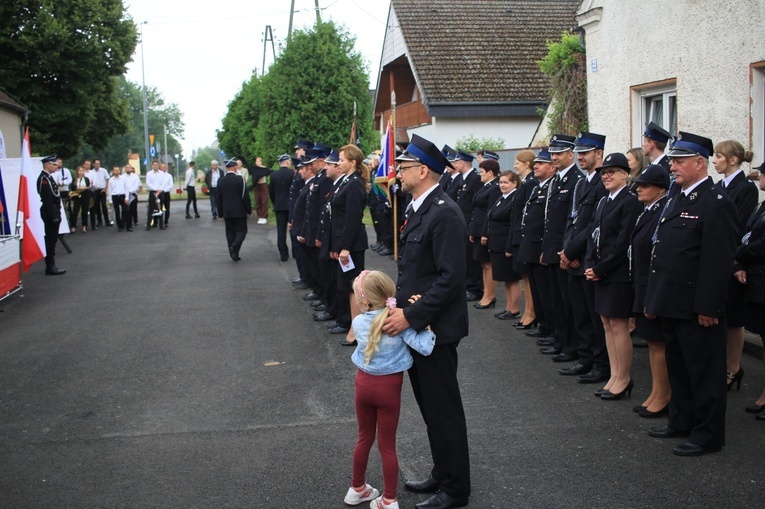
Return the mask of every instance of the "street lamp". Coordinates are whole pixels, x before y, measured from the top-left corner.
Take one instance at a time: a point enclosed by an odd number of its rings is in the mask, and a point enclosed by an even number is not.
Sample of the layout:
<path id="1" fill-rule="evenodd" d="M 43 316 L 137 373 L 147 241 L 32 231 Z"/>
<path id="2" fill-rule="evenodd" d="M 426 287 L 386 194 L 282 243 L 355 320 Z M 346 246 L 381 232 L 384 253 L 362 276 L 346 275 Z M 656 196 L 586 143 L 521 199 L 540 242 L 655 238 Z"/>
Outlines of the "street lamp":
<path id="1" fill-rule="evenodd" d="M 144 21 L 140 23 L 141 47 L 142 73 L 142 88 L 143 110 L 144 127 L 145 149 L 145 165 L 148 174 L 148 170 L 150 159 L 150 151 L 148 125 L 147 106 L 147 101 L 145 80 L 144 57 L 144 49 L 143 26 L 149 22 Z"/>

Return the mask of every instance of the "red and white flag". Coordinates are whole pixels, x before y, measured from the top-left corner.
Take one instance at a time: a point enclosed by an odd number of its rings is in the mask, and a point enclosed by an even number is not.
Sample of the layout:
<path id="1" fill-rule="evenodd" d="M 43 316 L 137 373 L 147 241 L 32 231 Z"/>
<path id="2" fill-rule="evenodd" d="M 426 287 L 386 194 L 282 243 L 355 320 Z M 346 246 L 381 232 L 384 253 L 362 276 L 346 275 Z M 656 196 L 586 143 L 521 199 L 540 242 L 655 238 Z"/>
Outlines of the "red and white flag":
<path id="1" fill-rule="evenodd" d="M 18 205 L 18 213 L 23 214 L 23 222 L 21 248 L 22 256 L 22 269 L 26 274 L 32 264 L 44 258 L 46 254 L 44 238 L 45 234 L 45 228 L 40 214 L 41 200 L 36 188 L 37 177 L 34 173 L 36 166 L 32 163 L 28 129 L 27 127 L 23 142 Z"/>

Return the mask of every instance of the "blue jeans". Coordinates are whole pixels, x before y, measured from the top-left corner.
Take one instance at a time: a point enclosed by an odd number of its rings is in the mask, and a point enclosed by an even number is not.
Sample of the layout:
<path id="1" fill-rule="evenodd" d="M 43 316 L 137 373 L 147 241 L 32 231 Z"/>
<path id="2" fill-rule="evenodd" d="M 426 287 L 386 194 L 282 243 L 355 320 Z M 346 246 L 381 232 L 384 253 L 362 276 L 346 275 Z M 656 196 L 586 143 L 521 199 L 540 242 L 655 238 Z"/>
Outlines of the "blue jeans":
<path id="1" fill-rule="evenodd" d="M 218 215 L 217 211 L 217 207 L 218 189 L 216 188 L 211 188 L 209 196 L 210 198 L 211 210 L 213 219 L 217 219 Z"/>

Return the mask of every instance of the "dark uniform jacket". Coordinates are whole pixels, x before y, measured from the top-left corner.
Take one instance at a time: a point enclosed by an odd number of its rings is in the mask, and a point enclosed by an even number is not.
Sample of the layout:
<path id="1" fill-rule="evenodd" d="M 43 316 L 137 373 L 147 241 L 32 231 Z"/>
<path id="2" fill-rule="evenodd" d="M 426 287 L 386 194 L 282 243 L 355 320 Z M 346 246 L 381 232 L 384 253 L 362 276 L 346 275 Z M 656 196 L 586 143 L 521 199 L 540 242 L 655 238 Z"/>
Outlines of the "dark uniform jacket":
<path id="1" fill-rule="evenodd" d="M 524 207 L 528 201 L 531 194 L 539 183 L 538 179 L 534 177 L 533 172 L 530 172 L 523 180 L 518 187 L 518 191 L 514 193 L 515 201 L 513 208 L 513 212 L 511 242 L 513 246 L 519 246 L 521 241 L 521 227 L 523 220 Z"/>
<path id="2" fill-rule="evenodd" d="M 747 290 L 746 301 L 765 305 L 765 201 L 760 206 L 750 217 L 746 227 L 746 233 L 750 233 L 746 242 L 738 247 L 736 254 L 736 260 L 746 272 Z"/>
<path id="3" fill-rule="evenodd" d="M 316 247 L 315 241 L 320 238 L 320 232 L 322 212 L 322 208 L 324 204 L 324 198 L 333 182 L 327 178 L 324 170 L 322 170 L 312 179 L 308 185 L 308 194 L 306 200 L 306 208 L 303 228 L 302 233 L 308 247 L 312 248 Z"/>
<path id="4" fill-rule="evenodd" d="M 646 290 L 648 283 L 653 244 L 652 239 L 659 219 L 669 197 L 664 196 L 639 216 L 632 233 L 631 240 L 631 273 L 634 287 L 633 312 L 642 314 L 644 310 L 644 303 Z"/>
<path id="5" fill-rule="evenodd" d="M 307 185 L 302 185 L 294 201 L 294 205 L 292 209 L 291 218 L 292 223 L 291 234 L 295 236 L 304 237 L 305 220 L 307 204 L 307 198 L 311 183 L 313 182 L 313 177 Z M 301 182 L 305 183 L 301 177 Z"/>
<path id="6" fill-rule="evenodd" d="M 364 181 L 357 171 L 346 176 L 337 188 L 333 191 L 334 195 L 331 200 L 331 234 L 330 251 L 337 253 L 345 249 L 351 252 L 364 251 L 368 246 L 366 229 L 363 223 L 363 216 L 367 195 Z"/>
<path id="7" fill-rule="evenodd" d="M 446 194 L 454 201 L 457 202 L 457 196 L 458 192 L 461 188 L 463 179 L 461 174 L 457 174 L 453 179 L 450 173 L 447 182 Z M 445 172 L 446 175 L 449 172 Z"/>
<path id="8" fill-rule="evenodd" d="M 466 224 L 469 224 L 472 214 L 474 206 L 473 199 L 475 195 L 482 186 L 483 185 L 477 172 L 473 169 L 469 173 L 461 175 L 460 183 L 457 192 L 456 203 L 462 212 Z"/>
<path id="9" fill-rule="evenodd" d="M 602 182 L 600 174 L 596 172 L 590 181 L 585 178 L 581 179 L 575 188 L 571 208 L 564 235 L 564 252 L 567 258 L 572 261 L 577 260 L 581 263 L 578 268 L 568 268 L 569 274 L 583 276 L 586 267 L 585 258 L 593 227 L 592 222 L 596 206 L 602 198 L 608 194 Z"/>
<path id="10" fill-rule="evenodd" d="M 407 220 L 400 235 L 399 272 L 396 297 L 398 306 L 403 308 L 404 315 L 414 330 L 422 330 L 429 324 L 436 335 L 436 344 L 445 344 L 457 342 L 468 334 L 468 321 L 465 280 L 466 272 L 465 249 L 455 248 L 465 244 L 467 240 L 466 225 L 461 211 L 440 187 L 436 187 L 425 199 L 421 206 Z M 409 304 L 408 299 L 417 293 L 423 296 L 413 304 Z"/>
<path id="11" fill-rule="evenodd" d="M 739 244 L 743 236 L 746 232 L 747 223 L 750 217 L 756 208 L 759 196 L 757 186 L 751 181 L 746 176 L 743 172 L 739 172 L 733 179 L 727 187 L 723 187 L 723 180 L 718 181 L 716 185 L 719 189 L 723 190 L 733 202 L 736 207 L 738 220 L 736 233 L 737 235 L 737 244 Z"/>
<path id="12" fill-rule="evenodd" d="M 542 242 L 544 234 L 545 222 L 545 208 L 547 200 L 547 193 L 554 177 L 550 177 L 547 181 L 542 184 L 538 184 L 532 191 L 527 202 L 524 206 L 522 219 L 520 244 L 518 250 L 518 261 L 524 263 L 540 263 L 540 256 L 542 252 Z"/>
<path id="13" fill-rule="evenodd" d="M 297 200 L 300 193 L 305 184 L 305 182 L 300 174 L 296 172 L 291 182 L 289 194 L 289 214 L 288 218 L 289 222 L 293 223 L 293 230 L 295 225 L 295 221 L 293 219 Z"/>
<path id="14" fill-rule="evenodd" d="M 57 185 L 52 177 L 47 172 L 42 171 L 37 180 L 37 188 L 41 201 L 41 207 L 40 209 L 41 217 L 44 223 L 54 224 L 60 223 L 61 219 L 61 200 Z"/>
<path id="15" fill-rule="evenodd" d="M 733 266 L 736 243 L 737 218 L 735 207 L 731 200 L 715 186 L 709 176 L 683 200 L 681 193 L 672 200 L 660 222 L 651 267 L 645 301 L 646 313 L 663 317 L 690 320 L 697 315 L 719 317 L 725 314 L 728 283 L 730 271 L 720 269 Z"/>
<path id="16" fill-rule="evenodd" d="M 504 199 L 501 194 L 492 207 L 488 210 L 484 236 L 487 236 L 487 246 L 490 252 L 501 253 L 508 253 L 512 251 L 512 238 L 511 231 L 513 227 L 514 205 L 515 207 L 516 197 L 519 191 L 516 189 Z"/>
<path id="17" fill-rule="evenodd" d="M 486 216 L 489 208 L 495 204 L 497 200 L 502 194 L 498 186 L 499 178 L 495 179 L 482 185 L 475 194 L 473 198 L 473 209 L 468 228 L 468 235 L 473 236 L 475 242 L 479 242 L 481 236 L 485 236 L 486 224 Z"/>
<path id="18" fill-rule="evenodd" d="M 218 215 L 226 219 L 243 218 L 247 217 L 252 212 L 252 208 L 250 198 L 244 178 L 233 172 L 227 172 L 225 176 L 218 181 L 217 186 L 219 194 L 217 202 Z"/>
<path id="19" fill-rule="evenodd" d="M 290 193 L 294 172 L 290 167 L 281 167 L 280 169 L 271 174 L 268 186 L 270 199 L 273 205 L 273 211 L 280 212 L 289 211 L 290 205 Z"/>
<path id="20" fill-rule="evenodd" d="M 583 178 L 582 172 L 573 164 L 562 178 L 557 174 L 549 190 L 544 236 L 542 244 L 542 262 L 556 265 L 560 263 L 560 258 L 558 254 L 563 248 L 564 234 L 571 205 L 574 187 L 579 180 Z"/>
<path id="21" fill-rule="evenodd" d="M 623 283 L 630 282 L 628 250 L 630 245 L 631 235 L 642 207 L 636 196 L 630 192 L 625 186 L 611 202 L 608 197 L 603 197 L 597 206 L 593 222 L 594 231 L 597 232 L 593 255 L 594 264 L 591 269 L 601 279 L 600 284 Z"/>

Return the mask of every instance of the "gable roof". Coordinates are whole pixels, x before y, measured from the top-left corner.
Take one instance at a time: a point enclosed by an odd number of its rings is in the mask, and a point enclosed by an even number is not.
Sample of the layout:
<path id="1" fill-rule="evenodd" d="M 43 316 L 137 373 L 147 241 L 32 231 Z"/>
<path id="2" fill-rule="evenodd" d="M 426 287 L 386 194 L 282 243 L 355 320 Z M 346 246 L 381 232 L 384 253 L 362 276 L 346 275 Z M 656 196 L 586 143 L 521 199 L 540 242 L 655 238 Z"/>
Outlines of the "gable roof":
<path id="1" fill-rule="evenodd" d="M 581 0 L 392 0 L 391 6 L 399 23 L 413 71 L 422 92 L 422 98 L 431 115 L 437 116 L 439 107 L 454 107 L 460 103 L 469 104 L 474 112 L 481 104 L 528 104 L 530 113 L 536 116 L 536 107 L 548 101 L 549 80 L 540 70 L 537 63 L 547 53 L 546 40 L 559 40 L 562 32 L 576 26 L 575 15 Z"/>

